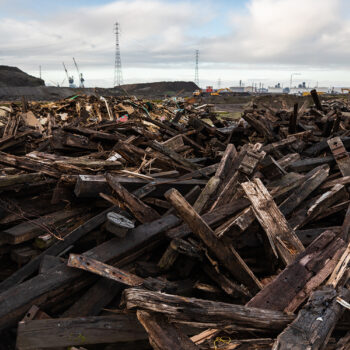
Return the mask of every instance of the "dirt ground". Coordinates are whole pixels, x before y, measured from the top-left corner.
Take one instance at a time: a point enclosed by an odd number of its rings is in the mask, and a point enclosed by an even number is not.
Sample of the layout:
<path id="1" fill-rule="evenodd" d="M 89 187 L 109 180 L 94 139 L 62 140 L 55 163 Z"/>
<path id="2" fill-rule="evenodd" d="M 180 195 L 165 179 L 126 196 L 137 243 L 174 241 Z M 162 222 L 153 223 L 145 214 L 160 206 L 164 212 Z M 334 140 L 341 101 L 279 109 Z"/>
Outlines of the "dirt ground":
<path id="1" fill-rule="evenodd" d="M 180 81 L 176 82 L 167 82 L 149 83 L 122 85 L 123 86 L 112 88 L 73 88 L 63 87 L 41 86 L 0 86 L 0 101 L 20 101 L 23 95 L 27 100 L 38 101 L 53 101 L 79 94 L 89 95 L 97 93 L 98 95 L 105 96 L 118 96 L 127 95 L 150 99 L 156 99 L 163 100 L 166 96 L 171 97 L 176 96 L 187 97 L 192 95 L 192 92 L 196 90 L 197 86 L 192 82 L 184 82 Z"/>
<path id="2" fill-rule="evenodd" d="M 210 103 L 215 105 L 214 110 L 224 119 L 239 119 L 244 109 L 248 108 L 254 104 L 261 106 L 267 106 L 279 109 L 281 108 L 286 109 L 291 109 L 296 102 L 299 106 L 299 109 L 305 102 L 312 106 L 313 102 L 311 96 L 302 97 L 304 96 L 284 95 L 251 95 L 249 96 L 212 96 L 203 100 L 202 103 Z M 320 97 L 321 101 L 334 98 L 334 95 L 322 95 Z M 340 96 L 345 99 L 350 99 L 350 94 Z"/>
<path id="3" fill-rule="evenodd" d="M 166 96 L 170 97 L 177 96 L 187 97 L 192 95 L 193 91 L 197 90 L 198 86 L 193 82 L 177 81 L 170 82 L 164 81 L 162 82 L 147 83 L 131 84 L 126 84 L 116 88 L 126 92 L 131 95 L 135 95 L 139 97 L 158 98 L 163 98 Z"/>

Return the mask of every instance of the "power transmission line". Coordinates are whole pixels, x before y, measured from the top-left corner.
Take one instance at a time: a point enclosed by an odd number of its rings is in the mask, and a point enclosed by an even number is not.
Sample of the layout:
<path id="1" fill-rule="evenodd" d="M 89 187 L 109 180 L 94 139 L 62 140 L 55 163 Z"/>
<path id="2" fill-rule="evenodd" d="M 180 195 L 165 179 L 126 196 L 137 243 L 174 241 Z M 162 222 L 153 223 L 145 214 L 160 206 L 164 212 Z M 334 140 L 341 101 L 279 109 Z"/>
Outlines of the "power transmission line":
<path id="1" fill-rule="evenodd" d="M 120 32 L 119 23 L 117 22 L 116 21 L 115 25 L 116 45 L 115 56 L 115 60 L 114 79 L 114 86 L 119 86 L 123 83 L 122 72 L 121 58 L 120 51 L 119 36 Z"/>
<path id="2" fill-rule="evenodd" d="M 198 67 L 199 59 L 199 50 L 195 50 L 195 76 L 194 80 L 195 84 L 199 87 L 199 71 Z"/>

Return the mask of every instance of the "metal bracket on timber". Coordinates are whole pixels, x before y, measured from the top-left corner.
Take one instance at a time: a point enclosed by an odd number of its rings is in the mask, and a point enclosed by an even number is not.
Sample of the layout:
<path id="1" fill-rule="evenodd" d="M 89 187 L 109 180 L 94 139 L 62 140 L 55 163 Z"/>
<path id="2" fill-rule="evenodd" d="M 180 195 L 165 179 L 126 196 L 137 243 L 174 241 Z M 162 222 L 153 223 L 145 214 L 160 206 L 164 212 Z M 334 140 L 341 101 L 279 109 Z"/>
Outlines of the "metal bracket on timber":
<path id="1" fill-rule="evenodd" d="M 255 170 L 257 165 L 264 157 L 266 153 L 262 151 L 263 152 L 259 152 L 253 151 L 248 150 L 246 155 L 243 159 L 238 169 L 242 173 L 247 175 L 251 175 Z"/>
<path id="2" fill-rule="evenodd" d="M 348 176 L 350 176 L 350 158 L 345 148 L 343 143 L 340 138 L 341 137 L 336 137 L 327 141 L 329 146 L 336 161 L 343 177 Z"/>
<path id="3" fill-rule="evenodd" d="M 144 280 L 135 275 L 129 273 L 120 269 L 111 266 L 85 256 L 81 255 L 74 254 L 70 254 L 69 259 L 67 264 L 69 267 L 73 267 L 88 271 L 113 280 L 121 283 L 128 286 L 138 286 L 143 284 Z"/>

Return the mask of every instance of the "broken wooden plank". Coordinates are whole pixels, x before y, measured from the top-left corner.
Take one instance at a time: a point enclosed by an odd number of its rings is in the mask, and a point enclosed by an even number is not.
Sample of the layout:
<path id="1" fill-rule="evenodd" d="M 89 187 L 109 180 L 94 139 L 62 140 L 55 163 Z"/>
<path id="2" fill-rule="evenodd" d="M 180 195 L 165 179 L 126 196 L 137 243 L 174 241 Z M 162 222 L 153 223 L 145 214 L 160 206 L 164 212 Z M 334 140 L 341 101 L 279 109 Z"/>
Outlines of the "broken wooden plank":
<path id="1" fill-rule="evenodd" d="M 70 318 L 23 321 L 19 322 L 17 340 L 16 346 L 20 350 L 26 350 L 42 348 L 47 348 L 68 347 L 76 345 L 101 344 L 105 343 L 128 342 L 139 340 L 147 339 L 147 334 L 137 320 L 136 316 L 132 314 L 121 314 L 110 316 L 97 316 Z"/>
<path id="2" fill-rule="evenodd" d="M 320 189 L 328 189 L 333 187 L 334 185 L 339 184 L 343 185 L 345 186 L 350 184 L 350 176 L 345 176 L 347 177 L 343 177 L 332 180 L 327 181 L 323 183 L 320 187 Z"/>
<path id="3" fill-rule="evenodd" d="M 142 223 L 151 222 L 160 218 L 160 216 L 155 210 L 148 206 L 141 200 L 126 190 L 111 174 L 107 174 L 106 179 L 108 183 L 116 194 L 119 200 L 123 202 L 132 213 L 135 217 L 138 220 Z"/>
<path id="4" fill-rule="evenodd" d="M 85 127 L 78 126 L 80 127 L 69 125 L 63 127 L 64 130 L 75 134 L 80 134 L 88 136 L 93 139 L 112 141 L 116 142 L 120 140 L 121 139 L 125 139 L 125 136 L 119 133 L 117 135 L 104 132 L 92 129 Z"/>
<path id="5" fill-rule="evenodd" d="M 30 174 L 26 174 L 10 175 L 0 176 L 0 190 L 10 190 L 14 188 L 14 186 L 25 184 L 34 183 L 41 181 L 45 181 L 45 176 L 41 173 L 28 173 Z"/>
<path id="6" fill-rule="evenodd" d="M 11 250 L 11 260 L 12 260 L 17 263 L 17 264 L 19 268 L 30 261 L 30 260 L 36 256 L 41 253 L 39 251 L 29 246 L 18 246 L 20 247 Z"/>
<path id="7" fill-rule="evenodd" d="M 323 109 L 317 93 L 316 89 L 312 89 L 310 92 L 311 96 L 316 107 L 319 111 L 323 111 Z"/>
<path id="8" fill-rule="evenodd" d="M 207 213 L 202 216 L 203 220 L 210 226 L 215 224 L 226 218 L 230 217 L 240 210 L 247 207 L 249 204 L 249 200 L 242 198 L 243 199 L 238 199 L 229 204 L 224 205 L 215 209 L 212 211 Z M 167 232 L 167 236 L 169 239 L 180 238 L 186 237 L 188 235 L 192 232 L 191 228 L 185 223 L 172 229 Z"/>
<path id="9" fill-rule="evenodd" d="M 60 317 L 66 318 L 73 317 L 98 316 L 105 307 L 122 291 L 123 285 L 116 282 L 112 280 L 104 278 L 100 278 L 97 282 L 92 285 L 79 299 L 66 310 L 64 312 Z"/>
<path id="10" fill-rule="evenodd" d="M 78 215 L 82 213 L 88 209 L 84 208 L 77 208 L 70 210 L 64 210 L 49 214 L 38 218 L 34 220 L 27 220 L 20 224 L 12 227 L 1 232 L 3 239 L 9 244 L 18 244 L 30 240 L 39 235 L 43 233 L 50 233 L 54 237 L 59 237 L 59 232 L 56 226 L 57 226 Z"/>
<path id="11" fill-rule="evenodd" d="M 210 210 L 211 211 L 218 207 L 228 203 L 232 201 L 240 182 L 246 181 L 247 176 L 251 176 L 255 171 L 259 163 L 265 156 L 265 152 L 259 152 L 260 146 L 259 144 L 254 147 L 242 147 L 241 151 L 237 157 L 236 162 L 237 162 L 236 167 L 237 169 L 225 186 L 218 195 Z"/>
<path id="12" fill-rule="evenodd" d="M 172 241 L 167 248 L 163 254 L 161 258 L 158 263 L 159 268 L 164 271 L 165 271 L 171 268 L 171 267 L 179 256 L 179 253 L 173 248 L 171 244 L 174 241 Z"/>
<path id="13" fill-rule="evenodd" d="M 44 273 L 45 273 L 52 268 L 63 264 L 64 262 L 58 257 L 50 255 L 44 255 L 42 259 L 41 260 L 38 272 L 39 274 Z"/>
<path id="14" fill-rule="evenodd" d="M 305 206 L 303 205 L 301 209 L 294 213 L 293 217 L 289 221 L 289 223 L 294 230 L 299 229 L 311 221 L 316 218 L 332 205 L 332 204 L 342 202 L 347 200 L 349 196 L 344 186 L 339 184 L 337 184 L 330 190 L 324 193 L 315 200 L 311 200 L 311 203 L 307 202 Z"/>
<path id="15" fill-rule="evenodd" d="M 315 168 L 316 167 L 323 165 L 327 165 L 331 166 L 334 162 L 334 157 L 332 156 L 324 156 L 326 157 L 312 158 L 307 158 L 295 161 L 288 166 L 288 169 L 295 172 L 304 172 L 309 171 Z"/>
<path id="16" fill-rule="evenodd" d="M 0 163 L 12 166 L 16 168 L 22 169 L 35 172 L 35 173 L 40 172 L 47 175 L 51 177 L 58 178 L 60 177 L 60 173 L 54 167 L 43 162 L 38 161 L 27 157 L 23 157 L 17 156 L 2 152 L 0 152 Z"/>
<path id="17" fill-rule="evenodd" d="M 304 251 L 304 247 L 295 233 L 289 226 L 288 223 L 271 196 L 263 184 L 260 179 L 255 179 L 251 182 L 246 182 L 241 184 L 248 198 L 252 202 L 252 207 L 256 217 L 264 229 L 266 233 L 272 249 L 276 255 L 278 254 L 286 265 L 291 264 L 294 260 L 296 255 Z"/>
<path id="18" fill-rule="evenodd" d="M 44 311 L 40 310 L 40 308 L 35 305 L 33 305 L 27 312 L 21 321 L 25 321 L 24 322 L 32 320 L 46 319 L 50 319 L 51 317 L 47 315 Z"/>
<path id="19" fill-rule="evenodd" d="M 211 175 L 215 173 L 219 166 L 219 163 L 215 163 L 215 164 L 210 165 L 197 170 L 191 172 L 186 174 L 179 177 L 178 180 L 194 179 L 203 177 L 206 178 Z"/>
<path id="20" fill-rule="evenodd" d="M 106 179 L 104 175 L 78 175 L 74 191 L 75 195 L 79 198 L 91 198 L 98 197 L 100 193 L 110 194 L 111 192 Z M 153 194 L 156 195 L 162 194 L 171 186 L 185 192 L 191 190 L 195 185 L 205 186 L 208 180 L 194 179 L 183 180 L 170 178 L 155 178 L 152 182 L 157 188 Z M 115 180 L 128 190 L 130 192 L 150 183 L 150 181 L 148 180 L 137 178 L 132 178 L 124 176 L 113 175 Z"/>
<path id="21" fill-rule="evenodd" d="M 350 331 L 348 332 L 347 332 L 345 336 L 340 339 L 337 344 L 336 350 L 349 350 L 350 348 Z"/>
<path id="22" fill-rule="evenodd" d="M 269 155 L 262 160 L 259 167 L 259 171 L 265 176 L 265 178 L 273 180 L 280 178 L 285 175 L 287 174 L 287 173 L 272 156 Z"/>
<path id="23" fill-rule="evenodd" d="M 215 176 L 219 177 L 221 180 L 221 188 L 219 188 L 219 190 L 224 187 L 229 180 L 234 165 L 234 161 L 237 155 L 237 151 L 235 146 L 232 144 L 228 144 L 222 157 L 218 167 L 216 171 Z"/>
<path id="24" fill-rule="evenodd" d="M 53 161 L 53 163 L 58 169 L 62 169 L 63 172 L 67 168 L 68 170 L 72 166 L 76 167 L 90 171 L 100 171 L 100 169 L 109 170 L 117 170 L 123 167 L 122 163 L 115 161 L 102 160 L 78 158 L 78 159 L 72 157 L 66 159 Z"/>
<path id="25" fill-rule="evenodd" d="M 193 204 L 193 208 L 200 214 L 202 214 L 207 206 L 210 204 L 212 198 L 214 197 L 220 186 L 221 182 L 220 178 L 216 176 L 213 176 L 207 183 L 203 190 L 201 192 L 195 203 Z"/>
<path id="26" fill-rule="evenodd" d="M 316 143 L 304 151 L 304 154 L 309 157 L 314 157 L 329 149 L 329 146 L 327 140 L 323 140 L 317 143 Z M 345 147 L 349 147 L 350 145 L 350 137 L 341 137 L 341 139 Z"/>
<path id="27" fill-rule="evenodd" d="M 327 282 L 327 286 L 328 284 L 334 288 L 338 287 L 339 285 L 343 286 L 347 282 L 349 269 L 350 255 L 350 243 L 349 243 L 346 248 L 339 260 Z"/>
<path id="28" fill-rule="evenodd" d="M 194 163 L 189 162 L 188 160 L 184 158 L 176 152 L 164 145 L 163 145 L 156 141 L 153 141 L 149 143 L 150 147 L 163 154 L 164 154 L 180 165 L 186 169 L 190 171 L 200 168 L 200 166 Z"/>
<path id="29" fill-rule="evenodd" d="M 184 198 L 192 205 L 193 205 L 201 192 L 201 188 L 197 185 L 198 186 L 194 186 L 189 192 L 185 194 Z M 169 215 L 175 213 L 175 208 L 172 207 L 166 211 L 164 215 Z"/>
<path id="30" fill-rule="evenodd" d="M 217 195 L 225 186 L 230 179 L 231 172 L 234 170 L 235 165 L 234 161 L 237 156 L 237 152 L 235 146 L 232 144 L 228 144 L 224 153 L 214 176 L 210 178 L 206 185 L 200 194 L 193 206 L 196 211 L 200 214 L 206 212 L 208 208 L 212 205 Z"/>
<path id="31" fill-rule="evenodd" d="M 226 235 L 233 237 L 237 237 L 251 226 L 255 220 L 255 215 L 251 206 L 245 209 L 240 213 L 233 217 L 228 221 L 220 226 L 215 230 L 216 235 L 220 238 L 224 237 Z M 304 177 L 300 175 L 293 173 L 289 173 L 277 181 L 271 182 L 269 191 L 275 200 L 280 200 L 291 192 L 299 187 L 304 181 Z"/>
<path id="32" fill-rule="evenodd" d="M 304 301 L 312 290 L 320 285 L 331 273 L 337 264 L 338 260 L 345 249 L 345 242 L 331 231 L 326 231 L 318 237 L 300 254 L 296 257 L 295 261 L 286 267 L 272 282 L 267 285 L 247 303 L 248 306 L 265 308 L 275 310 L 285 310 L 289 308 L 293 305 L 293 310 Z"/>
<path id="33" fill-rule="evenodd" d="M 246 300 L 247 298 L 251 298 L 252 296 L 248 289 L 244 286 L 234 282 L 227 277 L 219 270 L 217 266 L 213 266 L 209 263 L 203 265 L 203 270 L 224 292 L 232 297 L 242 297 Z"/>
<path id="34" fill-rule="evenodd" d="M 280 211 L 286 216 L 292 213 L 293 210 L 311 193 L 319 186 L 325 181 L 328 176 L 329 170 L 329 166 L 323 165 L 312 170 L 307 174 L 307 178 L 305 182 L 284 201 L 279 207 Z"/>
<path id="35" fill-rule="evenodd" d="M 261 284 L 252 272 L 232 246 L 226 246 L 223 242 L 219 241 L 211 229 L 181 195 L 177 190 L 171 188 L 165 195 L 165 196 L 175 208 L 180 216 L 188 225 L 195 234 L 206 244 L 209 249 L 230 272 L 233 276 L 256 292 L 261 288 Z"/>
<path id="36" fill-rule="evenodd" d="M 106 214 L 116 208 L 112 207 L 107 209 L 93 217 L 71 232 L 67 235 L 66 235 L 64 240 L 57 242 L 27 264 L 13 274 L 5 280 L 0 283 L 0 293 L 1 293 L 23 281 L 36 271 L 39 267 L 41 261 L 45 255 L 51 255 L 55 256 L 59 254 L 85 235 L 103 223 L 106 219 Z"/>
<path id="37" fill-rule="evenodd" d="M 349 155 L 346 150 L 340 137 L 336 137 L 327 141 L 329 146 L 336 161 L 340 171 L 343 176 L 343 177 L 348 176 L 350 176 L 350 159 Z"/>
<path id="38" fill-rule="evenodd" d="M 272 349 L 285 350 L 292 348 L 296 350 L 307 349 L 313 350 L 324 349 L 335 326 L 345 309 L 339 302 L 339 298 L 347 302 L 350 301 L 350 290 L 342 289 L 338 296 L 337 291 L 332 287 L 326 286 L 321 289 L 314 292 L 309 301 L 299 312 L 297 317 L 278 337 Z"/>
<path id="39" fill-rule="evenodd" d="M 342 228 L 341 226 L 342 235 L 343 239 L 347 242 L 349 242 L 350 241 L 349 236 L 350 238 L 350 203 L 347 208 L 347 209 L 343 223 Z"/>
<path id="40" fill-rule="evenodd" d="M 159 350 L 194 350 L 199 349 L 193 342 L 174 325 L 170 323 L 164 316 L 160 314 L 152 313 L 145 311 L 137 310 L 137 317 L 140 322 L 147 332 L 149 336 L 149 341 L 153 348 Z"/>
<path id="41" fill-rule="evenodd" d="M 255 308 L 239 305 L 194 298 L 185 297 L 163 293 L 143 290 L 143 289 L 130 288 L 125 290 L 123 294 L 122 303 L 128 309 L 134 309 L 136 308 L 164 314 L 170 319 L 176 321 L 183 321 L 207 324 L 214 324 L 222 327 L 226 325 L 234 324 L 246 327 L 251 326 L 256 329 L 281 330 L 290 322 L 294 319 L 294 316 L 285 314 L 279 311 L 265 310 L 261 308 Z"/>
<path id="42" fill-rule="evenodd" d="M 288 130 L 289 134 L 294 134 L 296 132 L 297 126 L 298 108 L 298 103 L 295 103 L 294 106 L 293 111 L 290 116 L 289 122 L 289 126 Z"/>
<path id="43" fill-rule="evenodd" d="M 265 122 L 264 123 L 262 119 L 258 120 L 257 115 L 252 114 L 254 113 L 245 112 L 241 117 L 263 136 L 265 137 L 267 141 L 271 142 L 275 141 L 279 139 L 279 136 L 273 132 L 271 127 L 269 123 Z"/>
<path id="44" fill-rule="evenodd" d="M 262 147 L 262 152 L 263 150 L 266 154 L 275 153 L 279 153 L 280 150 L 295 143 L 297 139 L 295 135 L 291 135 L 286 138 L 276 142 L 270 143 Z"/>
<path id="45" fill-rule="evenodd" d="M 70 254 L 68 261 L 67 266 L 72 267 L 78 268 L 113 280 L 128 286 L 138 286 L 143 284 L 143 279 L 139 277 L 128 272 L 124 271 L 112 266 L 102 263 L 94 259 L 89 258 L 85 256 L 76 254 Z"/>
<path id="46" fill-rule="evenodd" d="M 47 273 L 38 275 L 26 281 L 7 289 L 0 294 L 0 329 L 6 329 L 16 323 L 29 308 L 34 303 L 39 306 L 47 301 L 50 296 L 66 286 L 70 285 L 82 276 L 82 272 L 63 265 L 48 271 Z M 182 222 L 176 217 L 171 215 L 162 218 L 154 222 L 141 225 L 130 231 L 128 235 L 122 240 L 118 238 L 114 238 L 84 253 L 87 256 L 102 262 L 107 262 L 113 259 L 121 259 L 128 255 L 134 256 L 133 253 L 139 249 L 143 248 L 152 242 L 161 235 L 161 233 Z"/>
<path id="47" fill-rule="evenodd" d="M 291 153 L 281 158 L 277 161 L 280 166 L 284 169 L 288 169 L 289 165 L 300 159 L 301 157 L 299 153 Z"/>
<path id="48" fill-rule="evenodd" d="M 51 147 L 56 150 L 66 151 L 74 149 L 80 149 L 84 150 L 93 151 L 98 149 L 98 145 L 87 137 L 82 135 L 74 134 L 67 132 L 65 132 L 61 129 L 57 130 L 54 130 L 52 136 L 50 140 Z"/>

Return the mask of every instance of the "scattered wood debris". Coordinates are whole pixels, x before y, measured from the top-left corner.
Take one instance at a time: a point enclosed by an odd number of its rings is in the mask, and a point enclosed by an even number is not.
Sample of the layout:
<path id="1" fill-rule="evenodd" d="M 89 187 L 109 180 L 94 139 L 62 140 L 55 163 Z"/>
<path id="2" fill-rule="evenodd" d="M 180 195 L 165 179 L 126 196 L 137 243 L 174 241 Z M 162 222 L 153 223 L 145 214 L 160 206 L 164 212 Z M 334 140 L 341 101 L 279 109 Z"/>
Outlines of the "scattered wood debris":
<path id="1" fill-rule="evenodd" d="M 158 103 L 127 97 L 74 96 L 58 102 L 8 104 L 0 115 L 0 217 L 1 233 L 0 325 L 4 347 L 23 349 L 57 349 L 69 346 L 91 349 L 98 344 L 100 349 L 318 349 L 347 349 L 349 345 L 349 320 L 350 202 L 349 194 L 350 176 L 350 102 L 340 99 L 320 101 L 317 93 L 312 92 L 313 103 L 278 110 L 268 106 L 250 106 L 238 122 L 220 120 L 212 110 L 211 105 L 195 106 L 174 100 Z"/>

